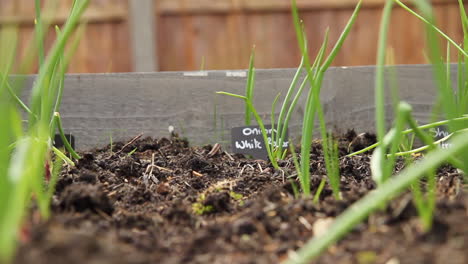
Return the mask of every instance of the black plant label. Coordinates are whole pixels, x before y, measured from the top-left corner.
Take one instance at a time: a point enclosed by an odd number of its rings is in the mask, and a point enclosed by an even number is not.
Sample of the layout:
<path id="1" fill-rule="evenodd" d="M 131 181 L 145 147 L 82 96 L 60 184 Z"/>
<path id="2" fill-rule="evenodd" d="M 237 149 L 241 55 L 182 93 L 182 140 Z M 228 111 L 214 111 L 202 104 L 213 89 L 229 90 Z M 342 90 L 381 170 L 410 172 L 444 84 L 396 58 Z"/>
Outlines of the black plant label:
<path id="1" fill-rule="evenodd" d="M 432 127 L 429 131 L 432 133 L 434 141 L 437 141 L 449 136 L 450 133 L 448 127 L 443 125 L 444 126 L 440 126 L 433 128 Z M 439 147 L 443 149 L 446 149 L 451 147 L 451 142 L 450 144 L 449 140 L 445 140 L 439 143 Z"/>
<path id="2" fill-rule="evenodd" d="M 246 155 L 250 155 L 254 158 L 268 160 L 268 154 L 263 137 L 262 132 L 259 126 L 244 126 L 242 127 L 236 127 L 231 129 L 231 146 L 233 152 Z M 265 129 L 267 133 L 268 144 L 272 145 L 276 147 L 276 142 L 272 142 L 272 134 L 273 132 L 276 138 L 277 132 L 272 130 L 271 125 L 265 125 Z M 282 143 L 283 147 L 283 151 L 288 148 L 288 133 L 286 130 L 285 142 Z"/>
<path id="3" fill-rule="evenodd" d="M 54 145 L 55 147 L 60 149 L 65 147 L 61 137 L 60 134 L 55 134 L 54 139 Z M 70 144 L 73 149 L 75 149 L 75 137 L 71 134 L 64 134 Z"/>

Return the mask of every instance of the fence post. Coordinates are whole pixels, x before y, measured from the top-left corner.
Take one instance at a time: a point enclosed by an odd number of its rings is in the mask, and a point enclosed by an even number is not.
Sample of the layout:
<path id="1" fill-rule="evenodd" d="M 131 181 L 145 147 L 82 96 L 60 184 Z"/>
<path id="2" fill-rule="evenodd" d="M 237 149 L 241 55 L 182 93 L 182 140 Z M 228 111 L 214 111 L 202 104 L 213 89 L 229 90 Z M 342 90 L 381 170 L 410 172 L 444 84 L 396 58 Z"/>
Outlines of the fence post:
<path id="1" fill-rule="evenodd" d="M 157 48 L 156 33 L 156 20 L 155 16 L 154 0 L 129 0 L 129 8 L 130 30 L 133 61 L 133 70 L 136 72 L 147 72 L 158 71 L 158 58 L 156 52 Z"/>

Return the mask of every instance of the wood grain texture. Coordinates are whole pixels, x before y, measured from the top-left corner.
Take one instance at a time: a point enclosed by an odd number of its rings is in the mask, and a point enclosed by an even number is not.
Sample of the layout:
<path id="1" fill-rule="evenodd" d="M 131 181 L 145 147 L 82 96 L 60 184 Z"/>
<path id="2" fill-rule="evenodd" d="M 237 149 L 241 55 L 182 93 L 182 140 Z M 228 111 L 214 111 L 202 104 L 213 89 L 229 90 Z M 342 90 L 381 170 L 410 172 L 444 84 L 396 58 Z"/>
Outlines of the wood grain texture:
<path id="1" fill-rule="evenodd" d="M 187 137 L 192 145 L 222 143 L 228 143 L 230 139 L 230 128 L 244 125 L 243 101 L 227 96 L 216 95 L 219 90 L 242 94 L 245 88 L 246 77 L 228 77 L 227 71 L 208 71 L 206 76 L 192 76 L 186 72 L 144 73 L 102 74 L 67 75 L 61 113 L 65 130 L 75 135 L 78 149 L 83 150 L 108 144 L 110 134 L 115 141 L 120 140 L 126 141 L 141 133 L 145 136 L 160 137 L 169 135 L 167 128 L 172 125 L 181 136 Z M 325 76 L 321 94 L 321 99 L 328 128 L 341 132 L 353 128 L 358 132 L 374 132 L 374 81 L 375 67 L 331 67 Z M 396 67 L 401 98 L 412 105 L 415 118 L 421 123 L 429 122 L 436 91 L 432 76 L 431 65 L 407 65 Z M 296 69 L 257 70 L 257 85 L 254 97 L 254 104 L 260 115 L 268 121 L 272 101 L 277 93 L 285 94 Z M 292 138 L 297 139 L 300 135 L 306 97 L 305 93 L 298 101 L 298 106 L 290 122 L 289 130 Z M 391 124 L 391 100 L 389 95 L 386 100 L 387 120 Z M 456 79 L 456 65 L 452 65 L 452 80 Z M 29 86 L 33 80 L 32 75 L 29 79 Z M 317 126 L 315 131 L 318 136 Z"/>
<path id="2" fill-rule="evenodd" d="M 69 72 L 79 73 L 90 72 L 126 72 L 131 71 L 131 55 L 129 47 L 129 33 L 127 17 L 128 4 L 126 0 L 92 0 L 81 21 L 87 21 L 87 28 L 69 68 Z M 22 58 L 33 45 L 34 23 L 35 12 L 34 9 L 34 1 L 28 0 L 0 0 L 0 26 L 7 24 L 18 24 L 20 40 L 18 50 L 18 59 Z M 44 18 L 51 20 L 51 27 L 48 29 L 45 40 L 45 46 L 46 50 L 50 49 L 56 37 L 55 31 L 52 26 L 58 25 L 61 28 L 70 10 L 73 0 L 66 0 L 54 1 L 50 0 L 48 1 L 42 1 L 44 7 L 54 6 L 53 11 L 45 12 Z M 35 62 L 31 70 L 32 73 L 37 72 L 37 63 Z"/>
<path id="3" fill-rule="evenodd" d="M 183 13 L 198 14 L 229 13 L 234 11 L 261 12 L 269 12 L 286 11 L 290 10 L 290 0 L 200 0 L 196 1 L 188 0 L 158 0 L 158 8 L 160 13 L 167 14 L 179 14 Z M 358 0 L 296 0 L 298 7 L 303 10 L 341 9 L 348 9 L 352 8 L 357 4 Z M 363 0 L 363 7 L 382 7 L 386 0 Z M 457 0 L 433 0 L 432 3 L 455 3 Z M 411 0 L 403 0 L 402 2 L 410 4 Z"/>
<path id="4" fill-rule="evenodd" d="M 204 60 L 204 68 L 208 70 L 221 69 L 244 69 L 248 67 L 248 60 L 252 47 L 256 45 L 256 68 L 279 68 L 296 67 L 300 60 L 300 56 L 290 13 L 289 0 L 157 0 L 154 13 L 157 17 L 156 34 L 158 40 L 154 48 L 159 55 L 158 62 L 161 71 L 199 70 Z M 128 21 L 128 0 L 92 0 L 86 15 L 91 21 L 70 67 L 70 72 L 82 73 L 87 72 L 120 72 L 133 71 L 132 63 L 133 57 L 130 47 L 131 37 Z M 305 24 L 311 59 L 315 56 L 322 41 L 326 29 L 330 28 L 328 51 L 332 48 L 350 16 L 357 0 L 298 0 L 301 17 Z M 348 38 L 333 64 L 337 66 L 370 65 L 375 64 L 375 58 L 382 4 L 384 0 L 364 0 L 364 5 Z M 426 62 L 423 52 L 425 45 L 424 25 L 401 8 L 395 8 L 392 18 L 388 45 L 394 49 L 396 64 L 417 64 Z M 31 39 L 34 10 L 31 0 L 0 0 L 0 25 L 11 17 L 21 20 L 20 44 L 19 53 L 23 54 Z M 457 0 L 433 0 L 435 11 L 441 29 L 458 43 L 462 41 L 462 30 L 459 17 Z M 64 17 L 70 7 L 72 0 L 59 1 L 57 14 Z M 451 49 L 451 60 L 455 61 L 457 57 L 455 49 Z M 47 43 L 52 43 L 53 34 L 47 38 Z M 441 41 L 441 46 L 445 51 L 446 43 Z M 55 18 L 60 26 L 63 19 Z"/>
<path id="5" fill-rule="evenodd" d="M 15 0 L 4 0 L 0 1 L 0 17 L 2 17 L 6 16 L 10 14 L 15 14 L 17 11 L 17 1 Z"/>
<path id="6" fill-rule="evenodd" d="M 154 17 L 154 0 L 129 0 L 129 23 L 131 27 L 131 36 L 130 36 L 132 51 L 132 64 L 135 71 L 142 72 L 151 72 L 158 71 L 159 67 L 157 64 L 156 42 L 156 32 L 155 28 L 157 27 L 156 20 Z"/>

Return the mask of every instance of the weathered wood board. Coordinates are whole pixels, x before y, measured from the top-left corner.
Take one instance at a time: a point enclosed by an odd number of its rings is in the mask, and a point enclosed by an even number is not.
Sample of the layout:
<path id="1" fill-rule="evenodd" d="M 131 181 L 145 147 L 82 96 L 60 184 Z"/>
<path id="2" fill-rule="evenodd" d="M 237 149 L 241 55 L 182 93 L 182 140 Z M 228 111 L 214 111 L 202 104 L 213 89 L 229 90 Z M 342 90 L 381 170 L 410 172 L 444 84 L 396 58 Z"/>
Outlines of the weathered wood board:
<path id="1" fill-rule="evenodd" d="M 225 91 L 240 94 L 244 93 L 247 71 L 237 71 L 171 72 L 147 73 L 99 74 L 67 75 L 61 113 L 66 131 L 75 135 L 77 148 L 81 150 L 109 144 L 111 135 L 113 140 L 128 140 L 143 132 L 145 136 L 160 137 L 169 135 L 168 127 L 173 126 L 180 135 L 188 138 L 192 144 L 212 144 L 218 142 L 228 143 L 230 139 L 230 128 L 244 124 L 244 103 L 239 99 L 216 94 L 215 91 Z M 375 67 L 339 67 L 329 69 L 325 76 L 321 95 L 328 126 L 340 133 L 352 128 L 359 131 L 374 131 L 374 75 Z M 414 65 L 412 66 L 397 66 L 396 71 L 401 98 L 414 106 L 414 115 L 421 122 L 426 122 L 430 118 L 436 90 L 429 65 Z M 285 95 L 296 69 L 278 69 L 274 70 L 257 70 L 256 87 L 254 92 L 255 106 L 269 124 L 272 99 L 279 93 Z M 305 93 L 301 98 L 289 128 L 290 134 L 293 138 L 299 138 L 306 98 Z M 388 96 L 387 109 L 391 114 L 391 100 Z M 456 76 L 456 65 L 453 65 L 453 80 Z M 35 76 L 31 76 L 29 84 Z"/>

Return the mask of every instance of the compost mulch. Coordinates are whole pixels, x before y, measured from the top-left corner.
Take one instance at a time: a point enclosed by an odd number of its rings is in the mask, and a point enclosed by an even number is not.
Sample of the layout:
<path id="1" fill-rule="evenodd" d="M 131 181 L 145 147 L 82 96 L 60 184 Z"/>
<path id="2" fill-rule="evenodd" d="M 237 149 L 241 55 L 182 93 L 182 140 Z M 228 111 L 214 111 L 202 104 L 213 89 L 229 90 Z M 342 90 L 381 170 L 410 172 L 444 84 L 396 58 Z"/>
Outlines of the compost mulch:
<path id="1" fill-rule="evenodd" d="M 340 138 L 341 201 L 334 199 L 330 187 L 326 186 L 317 204 L 310 198 L 294 198 L 291 180 L 295 180 L 294 167 L 291 157 L 279 162 L 285 173 L 274 170 L 266 161 L 249 159 L 240 155 L 229 154 L 217 146 L 191 147 L 186 140 L 175 137 L 157 139 L 143 138 L 84 153 L 75 167 L 65 167 L 60 176 L 52 205 L 53 215 L 48 221 L 42 221 L 34 207 L 22 229 L 20 246 L 15 263 L 71 264 L 76 263 L 279 263 L 316 233 L 326 229 L 326 224 L 367 193 L 377 187 L 370 177 L 370 154 L 364 154 L 351 157 L 343 157 L 346 153 L 372 143 L 376 138 L 367 134 L 358 136 L 351 131 Z M 438 170 L 437 191 L 438 196 L 433 229 L 429 232 L 423 232 L 410 193 L 406 192 L 369 217 L 338 243 L 327 250 L 315 263 L 385 263 L 389 264 L 408 263 L 468 263 L 468 196 L 463 184 L 462 176 L 447 165 Z M 326 173 L 320 143 L 314 142 L 311 154 L 311 186 L 313 193 Z M 404 167 L 401 162 L 397 169 Z"/>

